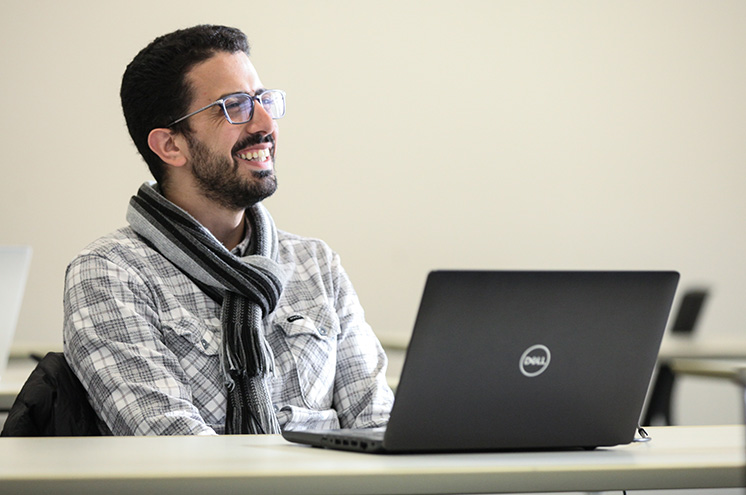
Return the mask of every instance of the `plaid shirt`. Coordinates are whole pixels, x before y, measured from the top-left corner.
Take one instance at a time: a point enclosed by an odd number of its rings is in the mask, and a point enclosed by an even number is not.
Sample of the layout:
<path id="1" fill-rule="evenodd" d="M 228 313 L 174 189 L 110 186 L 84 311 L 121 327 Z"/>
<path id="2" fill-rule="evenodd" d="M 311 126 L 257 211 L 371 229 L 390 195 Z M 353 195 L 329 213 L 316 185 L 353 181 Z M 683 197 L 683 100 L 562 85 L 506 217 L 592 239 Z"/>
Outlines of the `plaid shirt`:
<path id="1" fill-rule="evenodd" d="M 179 270 L 139 237 L 131 228 L 125 227 L 92 243 L 73 260 L 67 269 L 64 299 L 64 341 L 66 358 L 90 395 L 92 405 L 109 430 L 116 435 L 205 434 L 224 433 L 227 400 L 219 353 L 221 334 L 220 307 Z M 279 423 L 285 429 L 320 427 L 373 427 L 386 425 L 394 397 L 385 380 L 386 356 L 367 322 L 352 286 L 336 254 L 322 241 L 303 238 L 279 231 L 279 261 L 293 272 L 274 312 L 265 318 L 265 334 L 275 356 L 275 374 L 271 383 L 272 397 Z"/>

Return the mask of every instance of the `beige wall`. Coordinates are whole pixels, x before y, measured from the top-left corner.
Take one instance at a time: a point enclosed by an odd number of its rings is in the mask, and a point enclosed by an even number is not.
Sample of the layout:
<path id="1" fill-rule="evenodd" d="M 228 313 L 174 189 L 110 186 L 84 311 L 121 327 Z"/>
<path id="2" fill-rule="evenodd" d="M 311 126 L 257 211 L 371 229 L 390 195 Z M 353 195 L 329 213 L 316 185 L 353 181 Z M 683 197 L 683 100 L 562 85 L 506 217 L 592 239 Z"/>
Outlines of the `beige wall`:
<path id="1" fill-rule="evenodd" d="M 267 204 L 281 229 L 325 239 L 341 254 L 377 332 L 409 333 L 425 276 L 431 268 L 503 268 L 676 269 L 682 272 L 682 287 L 707 283 L 714 291 L 701 328 L 703 335 L 744 334 L 746 321 L 742 298 L 746 290 L 746 229 L 742 220 L 746 205 L 746 1 L 373 1 L 132 1 L 125 2 L 4 0 L 0 7 L 0 139 L 3 161 L 0 183 L 0 243 L 31 243 L 35 251 L 16 342 L 41 347 L 60 345 L 62 280 L 66 263 L 89 241 L 124 224 L 125 203 L 149 174 L 126 133 L 117 97 L 121 73 L 135 52 L 160 33 L 202 22 L 231 24 L 246 30 L 253 45 L 253 58 L 265 85 L 287 90 L 290 110 L 282 121 L 278 157 L 281 190 Z M 725 385 L 717 397 L 735 408 L 735 393 Z"/>

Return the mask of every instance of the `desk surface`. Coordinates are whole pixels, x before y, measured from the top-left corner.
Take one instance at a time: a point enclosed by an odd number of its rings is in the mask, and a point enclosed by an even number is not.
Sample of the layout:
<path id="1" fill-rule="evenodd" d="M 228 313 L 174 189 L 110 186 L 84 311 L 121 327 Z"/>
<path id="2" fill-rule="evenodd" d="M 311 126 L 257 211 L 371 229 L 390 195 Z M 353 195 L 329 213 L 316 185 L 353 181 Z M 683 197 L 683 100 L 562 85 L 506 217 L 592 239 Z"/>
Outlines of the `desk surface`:
<path id="1" fill-rule="evenodd" d="M 659 360 L 668 360 L 676 358 L 702 358 L 737 359 L 746 358 L 746 339 L 733 337 L 708 338 L 700 337 L 691 338 L 672 336 L 668 336 L 663 339 L 659 354 Z"/>
<path id="2" fill-rule="evenodd" d="M 719 339 L 694 339 L 669 336 L 664 339 L 658 358 L 663 361 L 670 361 L 677 358 L 746 358 L 746 339 L 727 338 Z M 14 357 L 10 361 L 6 371 L 0 380 L 0 411 L 10 408 L 18 392 L 37 363 L 29 358 Z M 409 336 L 402 334 L 383 334 L 378 335 L 389 356 L 389 371 L 387 375 L 392 386 L 396 385 L 403 364 L 405 353 L 409 340 Z M 17 352 L 16 356 L 29 354 L 22 352 Z"/>
<path id="3" fill-rule="evenodd" d="M 659 355 L 661 359 L 680 358 L 702 358 L 706 357 L 717 358 L 746 358 L 746 338 L 736 337 L 694 337 L 670 335 L 666 335 L 662 342 Z M 388 333 L 384 332 L 378 334 L 380 341 L 387 350 L 405 351 L 408 346 L 410 335 L 402 333 Z"/>
<path id="4" fill-rule="evenodd" d="M 653 441 L 591 451 L 558 452 L 404 455 L 388 456 L 331 451 L 290 444 L 278 436 L 156 437 L 0 438 L 0 486 L 9 493 L 45 492 L 56 493 L 120 493 L 125 492 L 198 494 L 213 493 L 296 494 L 449 493 L 501 493 L 563 491 L 599 491 L 629 489 L 664 489 L 744 486 L 746 459 L 743 426 L 706 426 L 702 427 L 661 427 L 648 429 Z"/>

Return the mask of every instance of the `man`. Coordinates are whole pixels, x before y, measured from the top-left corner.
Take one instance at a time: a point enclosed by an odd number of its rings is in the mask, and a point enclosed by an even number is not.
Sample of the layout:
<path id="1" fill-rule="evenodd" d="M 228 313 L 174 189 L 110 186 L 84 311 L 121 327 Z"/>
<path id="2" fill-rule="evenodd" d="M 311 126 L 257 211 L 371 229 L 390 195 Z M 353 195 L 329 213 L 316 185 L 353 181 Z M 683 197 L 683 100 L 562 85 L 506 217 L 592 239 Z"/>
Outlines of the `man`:
<path id="1" fill-rule="evenodd" d="M 277 433 L 284 428 L 327 427 L 378 427 L 386 424 L 394 396 L 385 381 L 386 356 L 365 319 L 356 295 L 336 255 L 324 242 L 278 231 L 261 201 L 276 191 L 275 157 L 278 135 L 276 121 L 285 114 L 285 93 L 264 88 L 249 58 L 249 45 L 240 30 L 219 26 L 198 26 L 159 37 L 135 57 L 124 73 L 120 96 L 129 132 L 157 182 L 144 184 L 130 203 L 127 216 L 129 225 L 92 243 L 73 260 L 67 270 L 65 294 L 65 356 L 86 389 L 106 433 L 121 435 L 252 433 Z"/>

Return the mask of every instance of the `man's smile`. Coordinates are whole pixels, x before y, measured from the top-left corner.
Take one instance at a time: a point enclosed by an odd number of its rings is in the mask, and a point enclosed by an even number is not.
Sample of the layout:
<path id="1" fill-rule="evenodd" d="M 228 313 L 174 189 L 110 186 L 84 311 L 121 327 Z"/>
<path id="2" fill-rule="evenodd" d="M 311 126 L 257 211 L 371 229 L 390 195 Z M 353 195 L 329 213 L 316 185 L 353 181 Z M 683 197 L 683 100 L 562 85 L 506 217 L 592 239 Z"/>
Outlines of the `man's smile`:
<path id="1" fill-rule="evenodd" d="M 274 139 L 272 135 L 258 136 L 260 135 L 253 135 L 235 145 L 233 155 L 237 163 L 241 163 L 260 170 L 267 170 L 273 168 L 273 163 Z"/>
<path id="2" fill-rule="evenodd" d="M 257 171 L 262 171 L 271 170 L 273 167 L 273 160 L 272 147 L 265 145 L 263 147 L 257 148 L 246 148 L 239 151 L 234 154 L 235 159 L 238 164 L 243 164 Z"/>
<path id="3" fill-rule="evenodd" d="M 264 162 L 268 160 L 271 156 L 270 149 L 261 149 L 259 150 L 247 151 L 238 153 L 237 156 L 243 160 Z"/>

